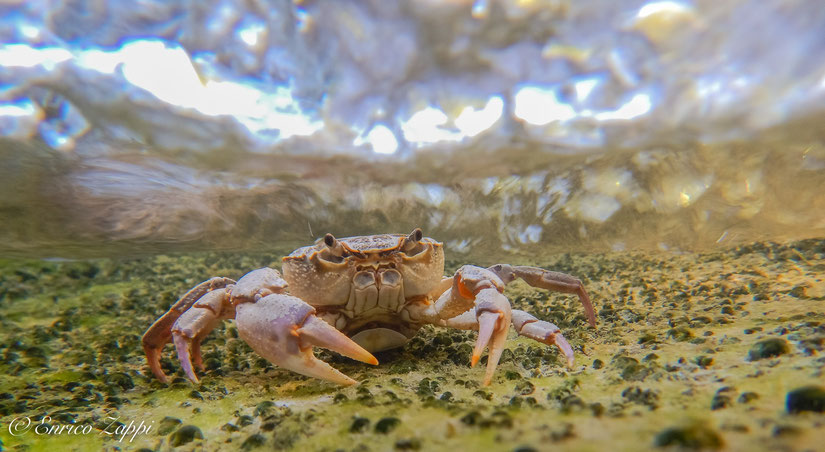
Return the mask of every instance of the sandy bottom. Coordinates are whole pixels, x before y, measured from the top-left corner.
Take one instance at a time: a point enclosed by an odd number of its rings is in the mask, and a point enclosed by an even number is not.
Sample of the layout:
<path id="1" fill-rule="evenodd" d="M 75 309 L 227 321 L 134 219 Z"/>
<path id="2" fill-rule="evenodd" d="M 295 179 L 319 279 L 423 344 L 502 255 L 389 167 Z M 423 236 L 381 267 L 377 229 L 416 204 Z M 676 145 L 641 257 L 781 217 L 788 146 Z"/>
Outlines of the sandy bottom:
<path id="1" fill-rule="evenodd" d="M 191 286 L 215 274 L 237 278 L 251 269 L 279 262 L 274 255 L 205 254 L 120 261 L 0 262 L 0 450 L 171 450 L 284 449 L 307 450 L 524 450 L 633 451 L 664 448 L 786 451 L 822 449 L 825 438 L 825 396 L 815 388 L 823 386 L 825 328 L 825 240 L 810 240 L 783 244 L 761 243 L 705 254 L 646 254 L 625 252 L 595 255 L 563 255 L 512 263 L 536 265 L 576 275 L 584 281 L 598 312 L 598 328 L 588 328 L 576 296 L 544 292 L 516 282 L 506 289 L 514 305 L 559 326 L 576 351 L 576 367 L 567 370 L 557 350 L 512 334 L 492 385 L 481 387 L 484 366 L 468 366 L 475 333 L 426 328 L 403 349 L 376 354 L 381 364 L 375 368 L 323 351 L 317 355 L 362 383 L 344 388 L 276 368 L 250 351 L 229 321 L 210 334 L 203 346 L 206 369 L 198 386 L 185 381 L 171 346 L 166 347 L 162 364 L 174 381 L 166 386 L 151 377 L 139 344 L 143 331 Z M 814 385 L 793 401 L 790 414 L 787 399 L 790 391 Z M 451 271 L 464 262 L 448 262 Z"/>

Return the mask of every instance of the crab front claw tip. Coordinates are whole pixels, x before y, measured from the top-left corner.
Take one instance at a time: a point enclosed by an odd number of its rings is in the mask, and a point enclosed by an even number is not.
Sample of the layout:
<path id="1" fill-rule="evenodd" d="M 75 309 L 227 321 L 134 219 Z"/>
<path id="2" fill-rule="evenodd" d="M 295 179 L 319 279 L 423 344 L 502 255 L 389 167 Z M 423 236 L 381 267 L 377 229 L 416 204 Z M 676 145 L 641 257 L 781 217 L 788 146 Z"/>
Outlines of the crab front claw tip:
<path id="1" fill-rule="evenodd" d="M 359 361 L 374 365 L 378 365 L 378 360 L 370 353 L 344 334 L 326 322 L 311 314 L 305 321 L 301 327 L 296 330 L 297 334 L 303 345 L 304 342 L 330 350 Z"/>
<path id="2" fill-rule="evenodd" d="M 487 346 L 490 341 L 497 326 L 501 313 L 486 311 L 478 315 L 477 319 L 479 330 L 477 339 L 471 361 L 471 367 L 475 366 L 480 358 L 483 351 Z"/>
<path id="3" fill-rule="evenodd" d="M 477 362 L 484 348 L 489 345 L 488 359 L 483 386 L 489 386 L 503 351 L 509 324 L 509 319 L 505 320 L 505 313 L 485 311 L 478 315 L 479 330 L 479 334 L 473 354 L 471 365 L 474 366 Z"/>
<path id="4" fill-rule="evenodd" d="M 504 348 L 507 334 L 511 320 L 511 312 L 509 303 L 505 297 L 494 288 L 487 288 L 482 290 L 476 295 L 477 309 L 477 319 L 479 333 L 471 361 L 473 367 L 478 361 L 484 348 L 489 346 L 487 366 L 484 381 L 485 386 L 490 384 Z"/>
<path id="5" fill-rule="evenodd" d="M 173 335 L 173 339 L 179 360 L 186 375 L 193 383 L 198 384 L 199 380 L 194 372 L 192 364 L 192 358 L 190 352 L 192 340 L 176 332 Z"/>

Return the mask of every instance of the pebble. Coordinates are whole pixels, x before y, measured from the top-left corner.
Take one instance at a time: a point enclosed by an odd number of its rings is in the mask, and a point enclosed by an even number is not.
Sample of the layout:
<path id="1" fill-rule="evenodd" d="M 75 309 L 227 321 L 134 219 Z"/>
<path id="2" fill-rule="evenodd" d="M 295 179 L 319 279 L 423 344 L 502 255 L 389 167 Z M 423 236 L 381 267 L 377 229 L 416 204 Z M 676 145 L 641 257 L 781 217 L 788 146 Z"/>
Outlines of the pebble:
<path id="1" fill-rule="evenodd" d="M 786 341 L 780 338 L 772 338 L 764 340 L 758 342 L 749 350 L 747 360 L 750 361 L 755 361 L 767 358 L 780 356 L 789 353 L 789 347 Z"/>
<path id="2" fill-rule="evenodd" d="M 808 411 L 821 413 L 825 411 L 825 388 L 818 386 L 806 386 L 791 391 L 787 394 L 786 403 L 786 409 L 788 413 L 798 413 Z"/>
<path id="3" fill-rule="evenodd" d="M 376 432 L 385 434 L 390 432 L 400 425 L 401 420 L 395 417 L 386 417 L 381 419 L 376 423 L 375 428 Z"/>
<path id="4" fill-rule="evenodd" d="M 180 446 L 188 443 L 196 439 L 205 439 L 200 429 L 193 425 L 186 425 L 181 427 L 170 436 L 170 444 L 174 447 Z"/>
<path id="5" fill-rule="evenodd" d="M 667 428 L 656 435 L 654 439 L 654 446 L 661 447 L 675 446 L 690 450 L 713 450 L 722 448 L 724 443 L 720 435 L 714 430 L 702 424 L 695 424 L 687 426 Z"/>

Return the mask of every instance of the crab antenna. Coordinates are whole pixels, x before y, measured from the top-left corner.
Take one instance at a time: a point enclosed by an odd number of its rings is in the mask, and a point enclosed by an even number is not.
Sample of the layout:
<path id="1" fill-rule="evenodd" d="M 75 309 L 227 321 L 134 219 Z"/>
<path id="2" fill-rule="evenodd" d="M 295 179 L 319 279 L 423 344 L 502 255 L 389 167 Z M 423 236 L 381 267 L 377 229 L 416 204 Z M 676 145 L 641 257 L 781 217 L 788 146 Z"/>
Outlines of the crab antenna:
<path id="1" fill-rule="evenodd" d="M 329 248 L 330 252 L 336 255 L 341 256 L 344 250 L 342 245 L 331 233 L 327 233 L 324 238 L 325 245 Z"/>

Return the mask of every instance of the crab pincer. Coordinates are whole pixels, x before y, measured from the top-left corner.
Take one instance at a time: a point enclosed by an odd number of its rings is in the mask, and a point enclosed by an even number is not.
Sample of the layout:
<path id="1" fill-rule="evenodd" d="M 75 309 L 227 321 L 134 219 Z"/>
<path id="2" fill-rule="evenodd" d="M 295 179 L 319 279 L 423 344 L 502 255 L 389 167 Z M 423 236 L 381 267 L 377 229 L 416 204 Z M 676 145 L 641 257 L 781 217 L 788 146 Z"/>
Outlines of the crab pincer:
<path id="1" fill-rule="evenodd" d="M 487 366 L 484 381 L 485 386 L 490 384 L 496 368 L 504 348 L 512 316 L 510 304 L 506 297 L 494 287 L 490 287 L 480 290 L 476 295 L 476 305 L 475 312 L 478 325 L 478 335 L 471 361 L 471 367 L 476 365 L 485 347 L 489 347 Z"/>
<path id="2" fill-rule="evenodd" d="M 300 299 L 289 295 L 281 294 L 273 294 L 260 299 L 254 303 L 241 303 L 236 308 L 236 319 L 239 334 L 257 353 L 277 366 L 291 370 L 301 374 L 334 382 L 339 384 L 350 385 L 357 382 L 326 363 L 316 358 L 311 350 L 313 346 L 322 347 L 359 361 L 375 365 L 379 364 L 377 359 L 347 336 L 315 315 L 315 309 Z"/>

